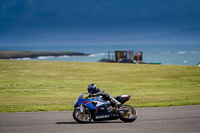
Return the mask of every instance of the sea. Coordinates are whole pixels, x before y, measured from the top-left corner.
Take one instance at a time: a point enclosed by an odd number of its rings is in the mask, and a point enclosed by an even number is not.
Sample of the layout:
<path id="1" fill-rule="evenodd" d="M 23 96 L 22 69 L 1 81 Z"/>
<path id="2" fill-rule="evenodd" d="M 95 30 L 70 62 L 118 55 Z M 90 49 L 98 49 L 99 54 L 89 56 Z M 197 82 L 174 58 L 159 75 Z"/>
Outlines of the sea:
<path id="1" fill-rule="evenodd" d="M 138 52 L 142 51 L 143 53 L 143 62 L 152 63 L 160 63 L 166 65 L 197 65 L 200 61 L 200 44 L 168 44 L 149 44 L 143 45 L 140 44 L 136 45 L 70 45 L 62 46 L 50 45 L 48 46 L 44 45 L 40 46 L 28 45 L 22 46 L 24 45 L 10 46 L 12 45 L 4 46 L 0 46 L 0 50 L 5 50 L 36 51 L 54 51 L 56 52 L 61 51 L 80 52 L 85 53 L 91 55 L 85 56 L 60 56 L 56 57 L 52 56 L 42 56 L 34 59 L 28 58 L 19 58 L 16 60 L 32 60 L 53 61 L 62 61 L 83 62 L 97 62 L 101 59 L 104 58 L 108 58 L 108 52 L 113 52 L 117 50 L 135 50 L 133 51 Z"/>

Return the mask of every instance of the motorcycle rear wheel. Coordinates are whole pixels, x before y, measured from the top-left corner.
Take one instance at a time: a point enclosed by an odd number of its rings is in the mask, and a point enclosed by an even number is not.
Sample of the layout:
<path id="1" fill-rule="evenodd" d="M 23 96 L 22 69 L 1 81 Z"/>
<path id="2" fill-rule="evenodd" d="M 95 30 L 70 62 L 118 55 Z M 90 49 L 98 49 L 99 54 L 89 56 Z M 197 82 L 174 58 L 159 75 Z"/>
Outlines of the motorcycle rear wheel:
<path id="1" fill-rule="evenodd" d="M 132 122 L 136 120 L 137 118 L 137 112 L 135 108 L 129 105 L 122 105 L 122 107 L 125 108 L 123 109 L 127 111 L 121 111 L 119 116 L 120 120 L 122 120 L 124 122 Z"/>
<path id="2" fill-rule="evenodd" d="M 82 123 L 90 123 L 92 119 L 92 116 L 90 112 L 91 111 L 85 110 L 84 114 L 83 111 L 82 113 L 80 109 L 74 109 L 73 113 L 73 117 L 77 122 Z"/>

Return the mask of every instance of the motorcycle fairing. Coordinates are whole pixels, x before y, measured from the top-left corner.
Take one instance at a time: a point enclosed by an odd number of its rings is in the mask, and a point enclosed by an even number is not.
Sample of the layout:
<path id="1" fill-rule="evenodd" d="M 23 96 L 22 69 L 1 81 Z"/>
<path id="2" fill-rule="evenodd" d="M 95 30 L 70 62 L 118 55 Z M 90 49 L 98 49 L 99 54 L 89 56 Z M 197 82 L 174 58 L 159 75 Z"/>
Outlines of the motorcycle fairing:
<path id="1" fill-rule="evenodd" d="M 97 108 L 96 108 L 94 112 L 94 119 L 105 119 L 110 117 L 110 115 L 106 107 L 107 106 L 101 106 Z"/>
<path id="2" fill-rule="evenodd" d="M 80 105 L 86 106 L 87 107 L 93 110 L 99 107 L 107 104 L 108 103 L 104 101 L 100 101 L 95 99 L 86 99 L 82 97 L 82 96 L 88 94 L 86 93 L 82 94 L 81 97 L 80 95 L 78 99 L 77 97 L 77 99 L 74 106 L 75 108 L 79 106 Z"/>

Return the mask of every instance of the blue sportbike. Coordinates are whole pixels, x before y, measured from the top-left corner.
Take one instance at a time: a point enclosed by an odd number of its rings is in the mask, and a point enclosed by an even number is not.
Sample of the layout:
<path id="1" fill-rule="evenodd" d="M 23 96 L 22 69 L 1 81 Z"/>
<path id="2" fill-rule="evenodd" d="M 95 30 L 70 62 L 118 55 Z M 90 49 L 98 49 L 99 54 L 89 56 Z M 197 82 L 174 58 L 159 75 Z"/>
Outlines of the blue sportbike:
<path id="1" fill-rule="evenodd" d="M 77 98 L 74 104 L 73 118 L 78 122 L 81 123 L 90 123 L 93 119 L 94 121 L 109 120 L 114 120 L 119 119 L 123 121 L 124 122 L 132 122 L 136 120 L 137 116 L 137 112 L 135 108 L 129 105 L 123 105 L 125 102 L 129 100 L 131 96 L 129 95 L 120 95 L 115 98 L 117 100 L 122 104 L 118 107 L 116 107 L 109 102 L 110 101 L 106 101 L 101 97 L 103 96 L 97 97 L 89 98 L 86 96 L 85 98 L 84 95 L 88 95 L 88 93 L 83 93 Z"/>

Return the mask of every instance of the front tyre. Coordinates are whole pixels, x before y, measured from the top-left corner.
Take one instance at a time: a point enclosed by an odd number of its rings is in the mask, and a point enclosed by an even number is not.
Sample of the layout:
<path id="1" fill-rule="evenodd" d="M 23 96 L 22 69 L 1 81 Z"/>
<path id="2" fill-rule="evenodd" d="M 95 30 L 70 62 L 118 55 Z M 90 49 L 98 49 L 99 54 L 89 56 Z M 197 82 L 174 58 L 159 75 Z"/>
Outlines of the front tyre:
<path id="1" fill-rule="evenodd" d="M 137 118 L 137 112 L 135 108 L 129 105 L 122 105 L 122 108 L 124 108 L 124 111 L 121 111 L 119 115 L 120 120 L 122 120 L 124 122 L 132 122 L 136 120 Z"/>
<path id="2" fill-rule="evenodd" d="M 77 122 L 82 123 L 90 123 L 92 119 L 92 117 L 90 111 L 86 110 L 85 110 L 84 114 L 83 111 L 82 113 L 80 109 L 74 109 L 73 113 L 73 117 Z"/>

